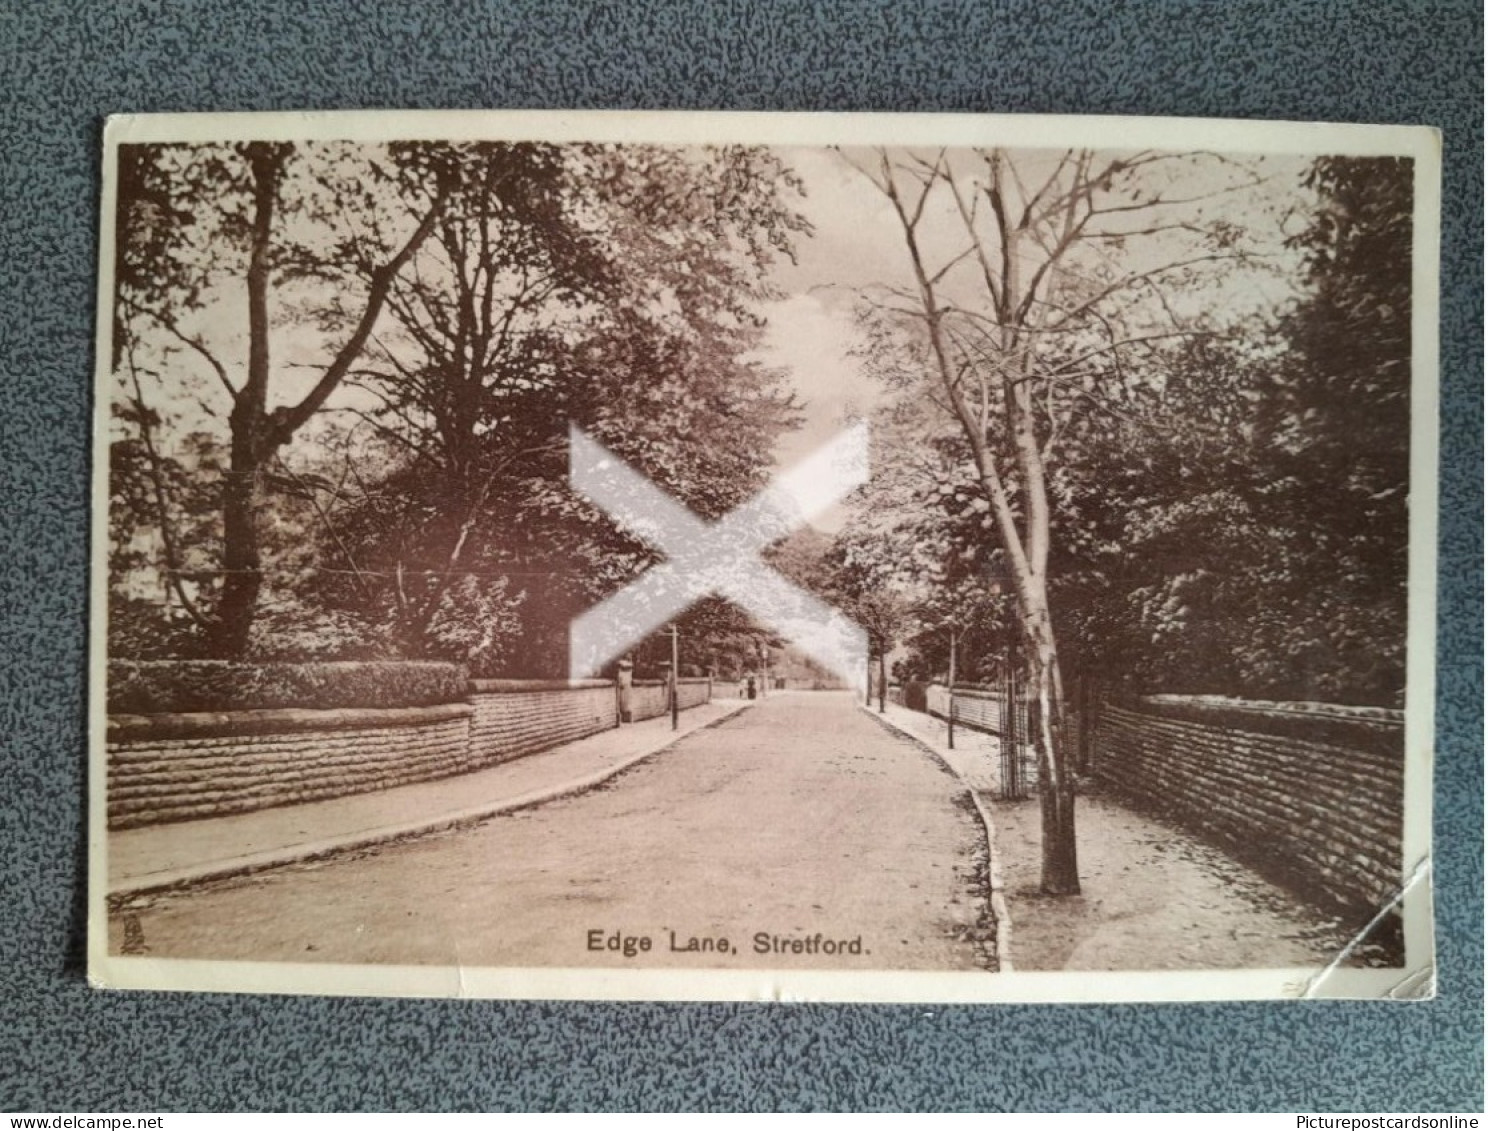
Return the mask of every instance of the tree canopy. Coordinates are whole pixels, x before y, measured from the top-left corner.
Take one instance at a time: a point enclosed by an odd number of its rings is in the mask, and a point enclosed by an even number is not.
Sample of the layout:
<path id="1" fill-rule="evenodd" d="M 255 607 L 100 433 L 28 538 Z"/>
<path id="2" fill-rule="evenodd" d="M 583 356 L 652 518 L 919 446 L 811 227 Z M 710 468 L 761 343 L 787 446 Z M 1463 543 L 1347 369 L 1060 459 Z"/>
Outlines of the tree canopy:
<path id="1" fill-rule="evenodd" d="M 769 267 L 807 227 L 790 203 L 800 186 L 778 159 L 760 149 L 421 143 L 368 148 L 327 144 L 122 148 L 115 358 L 125 411 L 114 417 L 121 459 L 130 450 L 154 490 L 116 483 L 116 508 L 155 528 L 137 544 L 168 588 L 158 620 L 190 618 L 176 644 L 209 652 L 266 655 L 327 648 L 466 659 L 485 672 L 524 668 L 558 675 L 567 659 L 560 637 L 576 603 L 616 586 L 650 561 L 650 550 L 628 541 L 565 489 L 567 427 L 579 423 L 702 514 L 721 514 L 759 486 L 776 434 L 794 423 L 792 402 L 778 375 L 752 359 Z M 224 466 L 167 453 L 203 415 L 216 420 Z M 211 558 L 187 574 L 174 549 L 183 507 L 192 513 L 192 544 Z M 118 566 L 138 576 L 146 564 L 139 556 Z M 696 444 L 699 428 L 718 435 L 717 443 Z"/>
<path id="2" fill-rule="evenodd" d="M 1141 689 L 1397 705 L 1403 692 L 1410 365 L 1411 166 L 1399 159 L 1324 158 L 1306 168 L 1293 187 L 1290 206 L 1252 214 L 1250 239 L 1279 248 L 1290 289 L 1275 301 L 1227 320 L 1212 313 L 1187 325 L 1188 332 L 1145 344 L 1079 391 L 1061 412 L 1048 477 L 1051 514 L 1050 601 L 1067 666 Z M 895 470 L 878 484 L 869 512 L 844 534 L 848 542 L 922 547 L 928 558 L 921 571 L 950 587 L 1006 570 L 969 452 L 958 434 L 935 428 L 936 412 L 928 397 L 912 396 L 881 417 L 878 428 L 916 431 L 920 442 L 894 441 Z M 914 357 L 885 348 L 903 337 L 876 309 L 870 316 L 877 365 L 901 375 L 914 370 Z M 931 627 L 941 614 L 927 610 L 919 663 L 933 672 L 943 669 L 945 647 Z M 977 602 L 959 602 L 971 621 Z"/>
<path id="3" fill-rule="evenodd" d="M 118 149 L 110 537 L 112 648 L 131 655 L 422 656 L 464 660 L 484 674 L 563 674 L 567 622 L 654 563 L 656 556 L 566 487 L 568 426 L 575 423 L 699 514 L 718 519 L 764 485 L 778 439 L 801 419 L 798 387 L 760 359 L 777 269 L 810 234 L 802 182 L 787 152 L 755 148 L 484 143 L 122 145 Z M 954 628 L 962 674 L 991 679 L 1015 649 L 1040 660 L 1057 699 L 1061 667 L 1150 689 L 1395 704 L 1403 689 L 1410 370 L 1411 163 L 1397 158 L 1331 158 L 1277 165 L 1204 153 L 850 151 L 861 193 L 885 207 L 901 266 L 861 290 L 860 369 L 886 393 L 873 420 L 874 474 L 850 524 L 827 545 L 805 534 L 766 555 L 799 582 L 861 620 L 881 654 L 909 646 L 911 669 L 941 671 Z M 716 600 L 683 617 L 694 661 L 735 668 L 771 637 Z"/>

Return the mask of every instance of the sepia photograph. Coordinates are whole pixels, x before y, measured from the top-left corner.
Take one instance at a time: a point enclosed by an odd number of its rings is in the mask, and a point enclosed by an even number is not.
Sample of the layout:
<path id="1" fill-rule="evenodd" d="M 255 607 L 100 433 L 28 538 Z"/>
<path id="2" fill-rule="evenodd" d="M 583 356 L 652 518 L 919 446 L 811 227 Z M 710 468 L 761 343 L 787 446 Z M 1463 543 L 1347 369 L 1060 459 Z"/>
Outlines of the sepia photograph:
<path id="1" fill-rule="evenodd" d="M 93 509 L 89 978 L 98 987 L 523 998 L 926 1001 L 1103 1001 L 1334 997 L 1420 999 L 1434 996 L 1430 831 L 1435 596 L 1439 139 L 1430 129 L 1162 119 L 586 112 L 136 116 L 110 119 L 104 138 Z"/>

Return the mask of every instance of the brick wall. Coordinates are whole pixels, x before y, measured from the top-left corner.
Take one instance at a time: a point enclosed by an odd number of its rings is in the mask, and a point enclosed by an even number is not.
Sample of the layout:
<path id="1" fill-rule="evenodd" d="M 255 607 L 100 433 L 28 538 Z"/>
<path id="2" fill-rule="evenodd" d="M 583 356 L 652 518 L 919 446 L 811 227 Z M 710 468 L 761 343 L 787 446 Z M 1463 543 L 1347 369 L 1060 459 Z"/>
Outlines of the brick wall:
<path id="1" fill-rule="evenodd" d="M 469 732 L 474 765 L 490 765 L 581 738 L 618 725 L 618 707 L 614 684 L 600 680 L 566 681 L 491 680 L 471 683 L 471 699 L 474 711 Z"/>
<path id="2" fill-rule="evenodd" d="M 1133 802 L 1220 843 L 1282 883 L 1330 904 L 1368 914 L 1393 899 L 1401 881 L 1401 827 L 1403 816 L 1403 718 L 1401 712 L 1154 696 L 1134 704 L 1102 706 L 1093 739 L 1090 772 Z"/>
<path id="3" fill-rule="evenodd" d="M 110 716 L 107 732 L 109 826 L 117 828 L 229 814 L 400 785 L 468 770 L 471 706 L 462 703 L 419 708 L 322 710 L 291 709 L 209 713 Z"/>

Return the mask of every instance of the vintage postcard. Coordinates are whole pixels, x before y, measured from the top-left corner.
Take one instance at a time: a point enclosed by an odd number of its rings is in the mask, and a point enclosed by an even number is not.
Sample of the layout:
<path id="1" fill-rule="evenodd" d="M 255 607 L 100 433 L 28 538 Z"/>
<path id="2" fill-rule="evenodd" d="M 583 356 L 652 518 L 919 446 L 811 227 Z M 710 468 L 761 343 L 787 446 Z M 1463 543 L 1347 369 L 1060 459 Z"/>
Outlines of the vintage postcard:
<path id="1" fill-rule="evenodd" d="M 1440 140 L 1430 129 L 1181 120 L 862 115 L 460 112 L 115 117 L 105 128 L 98 331 L 91 710 L 90 979 L 101 987 L 537 998 L 1020 1001 L 1429 996 L 1435 992 L 1430 869 Z"/>

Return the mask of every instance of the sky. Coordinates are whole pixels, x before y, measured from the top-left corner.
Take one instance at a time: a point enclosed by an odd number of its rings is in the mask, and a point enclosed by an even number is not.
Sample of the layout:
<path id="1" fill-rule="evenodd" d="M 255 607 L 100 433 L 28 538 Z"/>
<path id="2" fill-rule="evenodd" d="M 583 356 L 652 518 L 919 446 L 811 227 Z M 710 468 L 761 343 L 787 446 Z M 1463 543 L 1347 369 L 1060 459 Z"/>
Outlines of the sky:
<path id="1" fill-rule="evenodd" d="M 780 466 L 789 466 L 827 441 L 847 419 L 869 415 L 882 398 L 882 390 L 867 376 L 854 354 L 862 345 L 854 313 L 864 289 L 884 280 L 905 285 L 911 280 L 892 208 L 843 157 L 829 150 L 799 148 L 780 151 L 804 181 L 807 193 L 802 209 L 814 230 L 813 237 L 797 241 L 797 263 L 780 262 L 772 282 L 785 297 L 765 307 L 768 330 L 762 354 L 767 364 L 786 369 L 805 412 L 802 428 L 781 438 L 776 453 Z"/>

